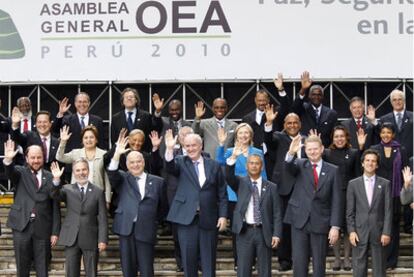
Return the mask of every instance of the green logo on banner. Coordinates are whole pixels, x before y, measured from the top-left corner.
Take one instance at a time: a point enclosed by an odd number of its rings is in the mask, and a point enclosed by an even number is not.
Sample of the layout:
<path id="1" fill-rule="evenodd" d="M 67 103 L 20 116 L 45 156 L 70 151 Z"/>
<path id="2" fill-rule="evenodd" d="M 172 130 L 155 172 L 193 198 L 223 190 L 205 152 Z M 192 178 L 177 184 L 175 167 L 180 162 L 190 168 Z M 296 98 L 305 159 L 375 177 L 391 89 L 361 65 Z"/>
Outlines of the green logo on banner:
<path id="1" fill-rule="evenodd" d="M 1 10 L 0 11 L 0 59 L 16 59 L 21 58 L 25 56 L 25 50 L 23 42 L 9 14 Z"/>

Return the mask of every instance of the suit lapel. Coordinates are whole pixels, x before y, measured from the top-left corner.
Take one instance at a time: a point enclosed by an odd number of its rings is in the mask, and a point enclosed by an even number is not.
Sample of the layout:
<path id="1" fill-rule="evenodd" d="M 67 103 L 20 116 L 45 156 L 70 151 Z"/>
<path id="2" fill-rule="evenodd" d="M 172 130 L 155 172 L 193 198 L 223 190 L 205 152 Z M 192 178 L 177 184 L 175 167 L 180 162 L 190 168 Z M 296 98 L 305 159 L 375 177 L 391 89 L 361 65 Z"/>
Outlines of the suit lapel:
<path id="1" fill-rule="evenodd" d="M 145 190 L 143 198 L 147 197 L 149 194 L 152 188 L 152 182 L 153 182 L 152 178 L 148 173 L 147 176 L 145 186 Z"/>
<path id="2" fill-rule="evenodd" d="M 200 189 L 200 185 L 199 182 L 197 175 L 195 171 L 194 165 L 192 161 L 189 157 L 185 156 L 184 159 L 184 161 L 187 167 L 189 174 L 193 180 L 193 184 Z M 204 160 L 204 165 L 206 162 L 206 160 Z M 205 172 L 207 172 L 206 170 Z"/>
<path id="3" fill-rule="evenodd" d="M 82 203 L 86 202 L 87 200 L 90 196 L 90 194 L 92 194 L 94 189 L 91 183 L 88 182 L 88 184 L 85 192 L 84 195 Z"/>
<path id="4" fill-rule="evenodd" d="M 134 195 L 140 197 L 137 199 L 141 199 L 142 198 L 138 188 L 138 185 L 136 179 L 133 175 L 129 174 L 127 176 L 127 180 L 129 185 L 134 193 L 137 195 Z"/>
<path id="5" fill-rule="evenodd" d="M 260 207 L 262 204 L 263 200 L 265 197 L 268 190 L 268 182 L 262 179 L 262 184 L 260 196 Z"/>
<path id="6" fill-rule="evenodd" d="M 375 182 L 373 195 L 371 203 L 370 210 L 374 205 L 374 203 L 376 199 L 380 193 L 380 191 L 382 188 L 382 186 L 379 181 L 376 175 L 375 178 Z"/>
<path id="7" fill-rule="evenodd" d="M 319 118 L 319 124 L 318 124 L 320 127 L 327 118 L 327 108 L 325 106 L 321 105 L 320 113 Z"/>
<path id="8" fill-rule="evenodd" d="M 327 178 L 328 170 L 328 169 L 325 162 L 323 160 L 322 163 L 322 167 L 318 178 L 318 182 L 317 191 L 319 191 L 326 182 L 325 182 Z M 313 171 L 312 174 L 313 176 Z"/>
<path id="9" fill-rule="evenodd" d="M 314 193 L 314 186 L 315 186 L 313 173 L 313 169 L 309 160 L 308 159 L 305 163 L 304 167 L 306 168 L 305 173 L 306 171 L 307 177 L 307 178 L 312 181 L 310 182 L 311 186 L 309 186 L 309 183 L 306 183 L 305 188 L 308 192 L 309 193 L 313 195 Z"/>
<path id="10" fill-rule="evenodd" d="M 359 194 L 364 200 L 363 202 L 365 203 L 368 210 L 370 209 L 370 206 L 368 200 L 368 195 L 365 187 L 364 176 L 360 177 L 360 184 L 361 185 L 357 186 L 357 190 L 359 190 Z"/>
<path id="11" fill-rule="evenodd" d="M 82 203 L 81 192 L 77 184 L 78 183 L 73 183 L 72 186 L 72 188 L 76 196 L 76 197 L 80 200 L 78 201 Z"/>

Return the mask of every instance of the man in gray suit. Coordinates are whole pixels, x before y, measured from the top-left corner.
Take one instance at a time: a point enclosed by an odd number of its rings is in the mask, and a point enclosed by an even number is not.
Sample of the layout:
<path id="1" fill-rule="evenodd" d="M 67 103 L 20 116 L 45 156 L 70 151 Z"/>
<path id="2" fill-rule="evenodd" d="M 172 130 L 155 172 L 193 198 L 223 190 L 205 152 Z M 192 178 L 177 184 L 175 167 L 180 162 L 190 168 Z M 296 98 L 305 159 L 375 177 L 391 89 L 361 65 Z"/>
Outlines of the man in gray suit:
<path id="1" fill-rule="evenodd" d="M 361 160 L 364 172 L 362 176 L 350 181 L 347 190 L 347 207 L 346 212 L 348 233 L 350 242 L 353 246 L 352 255 L 353 276 L 357 276 L 362 277 L 367 275 L 368 247 L 371 250 L 373 277 L 386 276 L 386 271 L 385 246 L 388 245 L 391 239 L 392 217 L 392 205 L 389 180 L 374 175 L 378 167 L 380 156 L 375 150 L 369 149 L 363 153 Z"/>
<path id="2" fill-rule="evenodd" d="M 10 179 L 11 183 L 14 187 L 14 202 L 11 207 L 7 222 L 7 226 L 12 229 L 17 271 L 17 276 L 22 277 L 29 277 L 32 259 L 34 262 L 37 277 L 48 277 L 48 266 L 51 255 L 51 251 L 50 247 L 55 245 L 58 239 L 58 235 L 60 230 L 60 212 L 58 202 L 52 199 L 52 192 L 54 184 L 59 184 L 59 177 L 52 176 L 50 172 L 43 169 L 44 162 L 42 148 L 37 145 L 31 145 L 26 150 L 26 166 L 13 165 L 13 160 L 19 150 L 15 150 L 15 144 L 12 140 L 8 140 L 5 144 L 4 149 L 5 149 L 3 162 L 5 166 L 6 174 Z"/>
<path id="3" fill-rule="evenodd" d="M 81 256 L 83 256 L 85 271 L 87 277 L 93 277 L 97 276 L 98 253 L 105 250 L 108 242 L 107 219 L 104 190 L 88 182 L 89 168 L 87 159 L 81 158 L 73 162 L 72 166 L 72 170 L 76 183 L 59 186 L 55 186 L 54 193 L 54 198 L 66 202 L 67 212 L 60 235 L 58 244 L 65 246 L 65 271 L 67 277 L 79 277 Z M 60 176 L 64 170 L 59 168 L 58 164 L 54 162 L 51 167 L 53 175 Z"/>
<path id="4" fill-rule="evenodd" d="M 233 217 L 232 231 L 237 235 L 237 254 L 238 260 L 237 277 L 248 277 L 252 276 L 252 269 L 253 261 L 256 255 L 258 260 L 257 266 L 260 277 L 271 277 L 271 266 L 272 248 L 276 248 L 279 244 L 282 231 L 281 201 L 278 194 L 277 185 L 261 178 L 261 173 L 263 165 L 262 157 L 256 154 L 250 155 L 247 162 L 247 168 L 248 176 L 242 177 L 235 176 L 235 156 L 242 153 L 233 154 L 227 161 L 226 172 L 226 178 L 227 182 L 237 194 L 239 200 L 236 205 Z"/>
<path id="5" fill-rule="evenodd" d="M 217 132 L 219 128 L 224 128 L 227 134 L 227 138 L 224 144 L 225 151 L 229 147 L 233 146 L 234 142 L 234 133 L 237 126 L 237 123 L 231 121 L 225 117 L 228 109 L 227 102 L 224 98 L 216 98 L 213 102 L 213 107 L 212 107 L 214 116 L 208 119 L 201 119 L 205 113 L 205 109 L 204 105 L 200 100 L 195 107 L 195 119 L 192 125 L 195 133 L 200 135 L 203 139 L 204 145 L 204 151 L 210 154 L 211 159 L 215 160 L 216 150 L 219 145 L 219 141 L 218 139 Z"/>
<path id="6" fill-rule="evenodd" d="M 339 237 L 339 231 L 343 218 L 342 191 L 338 178 L 338 167 L 322 160 L 322 154 L 324 150 L 321 139 L 316 135 L 310 135 L 305 141 L 305 151 L 308 159 L 299 159 L 294 156 L 301 147 L 301 136 L 296 136 L 292 141 L 286 157 L 286 167 L 296 179 L 291 197 L 290 197 L 284 219 L 285 223 L 291 224 L 292 244 L 292 256 L 294 277 L 301 277 L 308 276 L 308 269 L 309 257 L 312 256 L 313 272 L 313 277 L 321 277 L 325 276 L 327 241 L 331 246 L 336 243 Z"/>

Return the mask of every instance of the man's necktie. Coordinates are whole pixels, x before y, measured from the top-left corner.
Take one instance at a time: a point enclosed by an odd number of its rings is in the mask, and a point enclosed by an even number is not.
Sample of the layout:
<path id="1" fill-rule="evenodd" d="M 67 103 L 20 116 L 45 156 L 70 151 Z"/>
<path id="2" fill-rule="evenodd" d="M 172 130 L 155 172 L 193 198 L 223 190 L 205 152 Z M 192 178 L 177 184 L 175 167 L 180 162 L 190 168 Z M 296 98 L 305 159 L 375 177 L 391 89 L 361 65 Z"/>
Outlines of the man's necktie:
<path id="1" fill-rule="evenodd" d="M 82 190 L 80 192 L 81 196 L 81 201 L 83 201 L 84 197 L 84 187 L 79 188 Z"/>
<path id="2" fill-rule="evenodd" d="M 317 190 L 318 186 L 318 173 L 316 169 L 317 168 L 317 164 L 313 164 L 313 166 L 312 164 L 313 168 L 314 184 L 314 189 Z"/>
<path id="3" fill-rule="evenodd" d="M 42 146 L 44 159 L 44 163 L 47 163 L 48 150 L 47 143 L 47 139 L 48 138 L 44 137 L 42 139 Z"/>
<path id="4" fill-rule="evenodd" d="M 24 119 L 23 120 L 23 132 L 28 132 L 29 129 L 28 124 L 28 119 L 26 118 Z"/>
<path id="5" fill-rule="evenodd" d="M 262 223 L 260 209 L 260 200 L 258 188 L 257 183 L 256 181 L 252 182 L 253 192 L 253 215 L 255 223 L 256 224 L 260 224 Z"/>
<path id="6" fill-rule="evenodd" d="M 198 166 L 199 162 L 198 161 L 194 161 L 193 163 L 194 167 L 197 177 L 199 177 L 199 170 Z"/>
<path id="7" fill-rule="evenodd" d="M 127 126 L 129 131 L 133 130 L 133 126 L 134 126 L 132 119 L 132 116 L 133 112 L 128 112 L 127 125 L 129 126 Z"/>
<path id="8" fill-rule="evenodd" d="M 397 114 L 397 122 L 398 130 L 401 131 L 402 125 L 402 114 L 403 113 L 399 112 Z"/>
<path id="9" fill-rule="evenodd" d="M 37 176 L 37 171 L 33 171 L 33 177 L 35 182 L 36 188 L 37 189 L 41 188 L 40 187 L 40 184 L 38 179 Z"/>
<path id="10" fill-rule="evenodd" d="M 81 122 L 80 120 L 81 129 L 84 129 L 85 127 L 85 122 L 84 121 L 85 117 L 83 116 L 81 116 Z"/>
<path id="11" fill-rule="evenodd" d="M 361 125 L 361 121 L 359 118 L 357 121 L 357 130 L 359 130 L 362 126 Z"/>
<path id="12" fill-rule="evenodd" d="M 369 205 L 370 206 L 371 206 L 374 192 L 374 182 L 373 178 L 369 178 L 368 181 L 368 186 L 367 197 Z"/>
<path id="13" fill-rule="evenodd" d="M 224 122 L 219 120 L 217 120 L 218 127 L 220 128 L 224 128 Z"/>
<path id="14" fill-rule="evenodd" d="M 314 114 L 315 112 L 314 117 L 315 115 L 315 121 L 318 126 L 319 122 L 319 116 L 318 109 L 314 109 Z"/>

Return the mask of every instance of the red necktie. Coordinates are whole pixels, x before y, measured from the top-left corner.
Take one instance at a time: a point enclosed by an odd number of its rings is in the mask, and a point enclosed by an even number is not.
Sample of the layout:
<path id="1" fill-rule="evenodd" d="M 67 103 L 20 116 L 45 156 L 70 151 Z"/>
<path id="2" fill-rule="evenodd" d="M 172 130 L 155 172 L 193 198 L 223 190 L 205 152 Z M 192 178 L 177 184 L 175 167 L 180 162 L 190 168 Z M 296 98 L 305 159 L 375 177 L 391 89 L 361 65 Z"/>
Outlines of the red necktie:
<path id="1" fill-rule="evenodd" d="M 47 163 L 47 158 L 48 154 L 47 156 L 48 151 L 47 144 L 47 139 L 48 138 L 44 137 L 42 139 L 42 145 L 44 157 L 44 163 Z"/>
<path id="2" fill-rule="evenodd" d="M 359 130 L 361 127 L 361 121 L 359 118 L 357 121 L 357 129 Z"/>
<path id="3" fill-rule="evenodd" d="M 313 166 L 314 184 L 315 182 L 314 186 L 315 191 L 316 190 L 318 186 L 318 173 L 316 169 L 317 168 L 317 164 L 313 164 L 312 166 Z"/>
<path id="4" fill-rule="evenodd" d="M 39 189 L 40 188 L 40 184 L 38 179 L 37 176 L 37 172 L 35 171 L 33 171 L 33 176 L 35 181 L 36 187 L 36 189 Z"/>
<path id="5" fill-rule="evenodd" d="M 23 127 L 23 132 L 27 132 L 29 128 L 28 127 L 28 119 L 23 119 L 24 122 Z"/>

